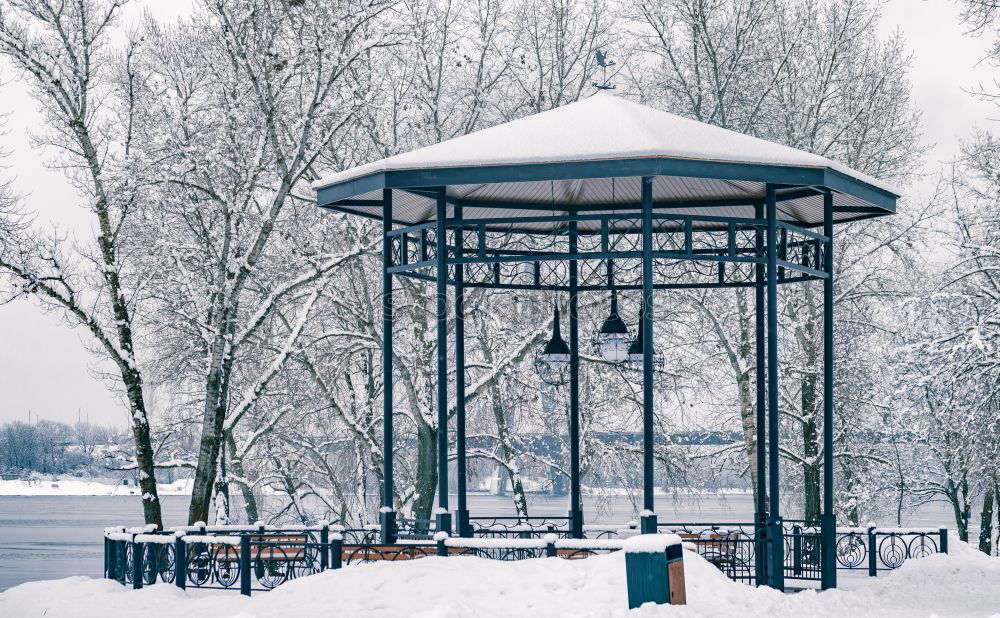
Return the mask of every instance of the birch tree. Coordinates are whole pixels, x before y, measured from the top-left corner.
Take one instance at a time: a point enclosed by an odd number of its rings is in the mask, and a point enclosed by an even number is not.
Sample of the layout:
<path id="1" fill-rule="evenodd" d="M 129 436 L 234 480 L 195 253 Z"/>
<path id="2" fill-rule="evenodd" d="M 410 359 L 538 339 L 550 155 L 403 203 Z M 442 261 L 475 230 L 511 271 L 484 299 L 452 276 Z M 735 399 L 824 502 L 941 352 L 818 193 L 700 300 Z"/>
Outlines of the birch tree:
<path id="1" fill-rule="evenodd" d="M 168 261 L 170 268 L 158 270 L 161 334 L 176 365 L 174 379 L 192 389 L 191 404 L 201 407 L 200 438 L 189 521 L 207 521 L 217 483 L 220 447 L 283 371 L 319 298 L 324 296 L 329 274 L 367 249 L 357 238 L 337 243 L 312 234 L 314 224 L 337 236 L 336 221 L 320 220 L 303 185 L 315 177 L 315 157 L 339 137 L 364 101 L 364 93 L 353 89 L 352 72 L 372 49 L 392 43 L 392 20 L 383 19 L 390 3 L 327 2 L 311 5 L 246 0 L 235 2 L 204 1 L 192 21 L 176 30 L 151 33 L 145 60 L 154 75 L 147 94 L 146 131 L 151 139 L 144 157 L 156 188 L 149 196 L 160 206 L 150 213 L 149 230 L 157 230 L 151 259 Z"/>
<path id="2" fill-rule="evenodd" d="M 139 347 L 134 323 L 146 293 L 132 257 L 124 251 L 137 210 L 138 187 L 132 176 L 133 143 L 130 129 L 135 105 L 127 92 L 121 101 L 112 97 L 114 53 L 108 41 L 123 0 L 11 0 L 0 7 L 0 52 L 29 85 L 47 125 L 35 138 L 37 145 L 51 148 L 58 154 L 50 163 L 64 172 L 79 197 L 81 207 L 92 215 L 94 234 L 74 242 L 65 229 L 44 232 L 2 212 L 5 222 L 0 228 L 0 268 L 7 298 L 22 295 L 34 297 L 44 310 L 53 312 L 87 331 L 95 355 L 115 366 L 114 386 L 128 402 L 145 522 L 163 526 L 156 485 L 152 434 L 145 392 L 144 350 Z"/>

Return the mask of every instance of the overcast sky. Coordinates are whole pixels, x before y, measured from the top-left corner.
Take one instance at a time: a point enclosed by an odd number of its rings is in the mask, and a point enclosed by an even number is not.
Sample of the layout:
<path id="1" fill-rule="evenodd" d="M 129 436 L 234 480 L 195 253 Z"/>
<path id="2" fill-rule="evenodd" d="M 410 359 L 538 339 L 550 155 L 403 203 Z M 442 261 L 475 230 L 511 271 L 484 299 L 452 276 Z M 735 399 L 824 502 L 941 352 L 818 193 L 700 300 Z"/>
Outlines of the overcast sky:
<path id="1" fill-rule="evenodd" d="M 890 0 L 885 7 L 881 28 L 886 35 L 900 29 L 914 55 L 911 76 L 914 100 L 923 113 L 924 141 L 933 146 L 927 159 L 925 181 L 911 188 L 915 196 L 929 193 L 940 163 L 956 156 L 960 141 L 977 127 L 988 128 L 999 114 L 992 105 L 974 100 L 966 91 L 980 85 L 991 85 L 999 71 L 981 62 L 990 41 L 966 36 L 958 20 L 956 5 L 952 0 Z M 0 307 L 0 422 L 30 417 L 75 423 L 79 414 L 93 422 L 126 426 L 127 414 L 123 407 L 93 375 L 94 362 L 84 345 L 84 334 L 63 324 L 56 316 L 42 314 L 30 301 L 20 300 Z M 90 229 L 90 214 L 73 205 L 75 196 L 58 173 L 47 170 L 43 163 L 45 155 L 31 149 L 27 132 L 40 121 L 33 102 L 11 72 L 0 64 L 0 78 L 7 83 L 0 91 L 0 113 L 9 113 L 7 136 L 3 138 L 5 148 L 13 152 L 6 171 L 15 175 L 15 188 L 26 197 L 28 207 L 39 212 L 39 221 L 56 221 L 67 228 Z M 144 0 L 128 7 L 124 15 L 125 21 L 134 20 L 144 8 L 151 10 L 159 19 L 170 20 L 190 10 L 191 0 Z"/>

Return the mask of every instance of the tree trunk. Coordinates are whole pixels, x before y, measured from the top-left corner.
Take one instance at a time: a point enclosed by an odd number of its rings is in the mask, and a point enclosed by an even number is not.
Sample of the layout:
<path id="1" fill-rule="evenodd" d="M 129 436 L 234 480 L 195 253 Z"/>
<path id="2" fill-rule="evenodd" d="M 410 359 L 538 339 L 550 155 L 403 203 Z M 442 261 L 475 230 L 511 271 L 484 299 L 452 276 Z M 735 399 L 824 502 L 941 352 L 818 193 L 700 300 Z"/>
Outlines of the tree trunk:
<path id="1" fill-rule="evenodd" d="M 122 371 L 122 378 L 127 390 L 132 414 L 132 427 L 136 453 L 136 461 L 139 472 L 139 485 L 142 492 L 142 502 L 145 524 L 155 524 L 161 531 L 163 527 L 161 505 L 158 497 L 149 423 L 145 406 L 141 378 L 137 373 L 129 371 Z"/>
<path id="2" fill-rule="evenodd" d="M 214 343 L 210 353 L 210 367 L 206 380 L 205 397 L 199 453 L 189 510 L 188 524 L 192 525 L 197 521 L 207 522 L 213 497 L 213 492 L 226 412 L 228 373 L 231 366 L 231 354 L 227 354 L 233 323 L 227 310 L 223 310 L 219 321 L 221 333 Z"/>
<path id="3" fill-rule="evenodd" d="M 960 494 L 959 487 L 949 478 L 947 485 L 947 495 L 952 506 L 957 528 L 959 539 L 964 542 L 968 542 L 968 536 L 967 521 L 964 515 L 965 514 L 964 501 Z"/>
<path id="4" fill-rule="evenodd" d="M 229 450 L 232 470 L 239 486 L 244 500 L 244 508 L 247 518 L 247 524 L 253 524 L 259 520 L 259 513 L 255 497 L 252 490 L 247 481 L 246 472 L 241 459 L 237 458 L 237 451 L 235 441 L 230 432 L 226 432 L 226 444 Z"/>
<path id="5" fill-rule="evenodd" d="M 751 387 L 753 374 L 750 369 L 756 365 L 754 340 L 751 339 L 751 332 L 755 325 L 755 314 L 750 312 L 747 291 L 738 288 L 735 292 L 737 307 L 737 318 L 739 325 L 738 339 L 733 343 L 726 331 L 703 297 L 695 297 L 695 304 L 711 324 L 716 335 L 725 348 L 728 359 L 736 377 L 739 400 L 741 425 L 743 430 L 744 450 L 746 455 L 751 485 L 754 491 L 755 505 L 760 503 L 761 497 L 757 495 L 758 485 L 756 421 L 756 405 L 755 388 Z M 767 499 L 766 495 L 762 497 L 765 504 Z"/>
<path id="6" fill-rule="evenodd" d="M 213 371 L 210 375 L 206 394 L 211 398 L 206 403 L 203 419 L 198 461 L 192 491 L 192 495 L 189 510 L 188 524 L 192 525 L 196 522 L 208 522 L 216 473 L 216 467 L 220 446 L 220 436 L 223 428 L 224 414 L 219 405 L 217 380 L 218 372 Z"/>
<path id="7" fill-rule="evenodd" d="M 992 524 L 994 507 L 995 491 L 995 486 L 989 486 L 985 491 L 981 513 L 981 523 L 979 539 L 979 550 L 989 555 L 992 553 L 992 534 L 993 528 Z"/>
<path id="8" fill-rule="evenodd" d="M 418 420 L 417 434 L 418 442 L 417 465 L 414 483 L 413 517 L 417 520 L 430 520 L 433 508 L 437 482 L 437 434 L 436 429 Z"/>
<path id="9" fill-rule="evenodd" d="M 803 378 L 802 391 L 802 402 L 803 410 L 810 410 L 806 414 L 802 429 L 804 453 L 804 461 L 802 465 L 804 484 L 804 519 L 808 522 L 818 522 L 821 514 L 821 472 L 819 458 L 818 431 L 814 406 L 815 398 L 816 378 L 815 374 L 808 374 Z"/>
<path id="10" fill-rule="evenodd" d="M 738 359 L 734 366 L 737 372 L 737 383 L 740 402 L 740 413 L 751 486 L 754 493 L 755 506 L 759 509 L 762 502 L 766 503 L 766 496 L 758 496 L 757 441 L 756 402 L 755 389 L 752 385 L 752 374 L 749 367 L 756 365 L 754 356 L 755 348 L 750 336 L 754 314 L 749 313 L 746 290 L 740 289 L 736 293 L 739 321 L 739 340 L 737 349 Z"/>
<path id="11" fill-rule="evenodd" d="M 499 389 L 495 383 L 490 388 L 492 395 L 491 405 L 500 440 L 500 445 L 505 471 L 509 474 L 512 491 L 512 497 L 517 517 L 528 517 L 527 503 L 522 480 L 516 460 L 516 454 L 510 442 L 509 435 L 509 429 L 500 396 Z M 491 355 L 487 354 L 487 362 L 492 363 Z"/>
<path id="12" fill-rule="evenodd" d="M 490 382 L 491 406 L 499 440 L 503 465 L 510 477 L 513 502 L 517 517 L 527 517 L 528 513 L 526 499 L 519 467 L 516 462 L 516 453 L 510 440 L 510 432 L 500 391 L 498 379 L 494 376 Z M 490 366 L 496 366 L 493 352 L 488 346 L 483 345 L 484 362 Z"/>
<path id="13" fill-rule="evenodd" d="M 801 410 L 802 420 L 803 458 L 802 464 L 804 501 L 804 519 L 810 523 L 819 522 L 821 514 L 821 473 L 818 425 L 817 421 L 818 411 L 817 385 L 818 379 L 818 362 L 821 351 L 816 335 L 819 315 L 809 287 L 805 286 L 804 296 L 805 314 L 799 339 L 804 355 L 804 372 L 801 383 Z"/>

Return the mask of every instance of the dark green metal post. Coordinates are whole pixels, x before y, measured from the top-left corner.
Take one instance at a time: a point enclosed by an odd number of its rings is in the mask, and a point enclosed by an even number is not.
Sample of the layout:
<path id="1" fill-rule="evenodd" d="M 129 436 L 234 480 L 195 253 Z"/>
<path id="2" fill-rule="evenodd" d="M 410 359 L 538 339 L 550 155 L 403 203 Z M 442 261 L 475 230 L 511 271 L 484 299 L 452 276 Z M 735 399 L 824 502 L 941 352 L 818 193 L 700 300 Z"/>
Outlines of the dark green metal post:
<path id="1" fill-rule="evenodd" d="M 186 543 L 182 537 L 177 537 L 174 542 L 175 586 L 182 590 L 186 588 L 187 574 L 187 554 Z"/>
<path id="2" fill-rule="evenodd" d="M 108 578 L 117 580 L 117 542 L 106 538 L 106 542 L 108 549 Z"/>
<path id="3" fill-rule="evenodd" d="M 823 589 L 835 588 L 837 584 L 836 561 L 836 518 L 834 510 L 834 460 L 833 456 L 834 370 L 834 314 L 833 221 L 833 195 L 828 189 L 824 194 L 824 235 L 828 238 L 825 257 L 825 270 L 828 278 L 824 281 L 824 403 L 823 426 L 823 514 L 821 520 L 821 554 L 822 568 L 821 585 Z"/>
<path id="4" fill-rule="evenodd" d="M 456 511 L 458 536 L 465 537 L 471 536 L 467 503 L 466 411 L 465 406 L 465 340 L 464 317 L 464 269 L 462 263 L 456 263 L 454 267 L 455 287 L 455 333 L 456 348 L 455 352 L 456 378 L 456 425 L 457 507 Z M 454 238 L 456 257 L 461 257 L 463 244 L 463 230 L 455 227 Z M 454 219 L 461 220 L 463 216 L 462 206 L 454 206 Z"/>
<path id="5" fill-rule="evenodd" d="M 570 403 L 569 426 L 570 454 L 570 498 L 569 525 L 572 538 L 583 538 L 583 518 L 581 488 L 580 451 L 580 409 L 579 386 L 579 323 L 578 300 L 578 262 L 572 259 L 569 264 L 570 362 Z M 569 224 L 569 253 L 576 254 L 578 250 L 578 234 L 576 221 Z"/>
<path id="6" fill-rule="evenodd" d="M 240 538 L 239 564 L 240 568 L 240 587 L 241 595 L 246 596 L 251 596 L 251 537 L 247 534 L 243 534 Z"/>
<path id="7" fill-rule="evenodd" d="M 132 564 L 133 589 L 141 589 L 143 586 L 143 567 L 144 547 L 144 543 L 139 543 L 132 541 L 132 547 L 133 551 L 132 555 L 133 559 Z"/>
<path id="8" fill-rule="evenodd" d="M 641 519 L 641 532 L 646 533 L 655 533 L 657 524 L 654 500 L 654 451 L 653 346 L 653 281 L 652 260 L 653 242 L 652 238 L 653 224 L 653 177 L 643 177 L 641 182 L 642 208 L 642 280 L 643 300 L 642 304 L 643 354 L 643 512 Z"/>
<path id="9" fill-rule="evenodd" d="M 868 530 L 868 573 L 870 577 L 877 577 L 877 561 L 878 557 L 877 548 L 877 538 L 874 527 L 869 527 Z"/>
<path id="10" fill-rule="evenodd" d="M 342 568 L 343 558 L 343 540 L 341 534 L 336 534 L 331 542 L 330 555 L 330 569 L 338 569 Z"/>
<path id="11" fill-rule="evenodd" d="M 436 222 L 436 283 L 437 305 L 437 368 L 438 430 L 437 434 L 438 448 L 438 507 L 436 511 L 436 527 L 438 531 L 451 532 L 451 516 L 448 510 L 448 385 L 447 362 L 448 345 L 447 318 L 447 291 L 448 271 L 446 233 L 447 204 L 446 187 L 441 187 L 437 193 Z"/>
<path id="12" fill-rule="evenodd" d="M 802 572 L 802 529 L 800 524 L 794 525 L 792 530 L 793 540 L 792 546 L 793 556 L 793 572 L 795 576 L 800 576 Z"/>
<path id="13" fill-rule="evenodd" d="M 766 188 L 767 232 L 767 358 L 768 394 L 769 482 L 769 499 L 770 505 L 768 517 L 769 527 L 767 543 L 769 550 L 768 578 L 770 587 L 784 591 L 784 559 L 783 526 L 780 514 L 780 477 L 778 364 L 777 254 L 777 222 L 776 191 L 774 185 L 768 184 Z"/>
<path id="14" fill-rule="evenodd" d="M 128 542 L 123 540 L 121 541 L 116 541 L 116 547 L 115 552 L 116 560 L 120 559 L 121 563 L 120 581 L 123 585 L 127 583 L 127 570 L 129 567 L 127 559 Z M 119 574 L 116 564 L 116 578 Z"/>
<path id="15" fill-rule="evenodd" d="M 756 486 L 755 539 L 755 584 L 766 585 L 767 564 L 765 553 L 767 512 L 766 455 L 766 396 L 765 301 L 765 265 L 758 263 L 755 267 L 755 340 L 756 382 L 755 439 L 755 457 L 757 472 Z M 755 247 L 759 257 L 764 251 L 764 231 L 758 226 L 755 232 Z M 764 207 L 758 204 L 755 208 L 755 218 L 759 220 L 764 219 Z"/>
<path id="16" fill-rule="evenodd" d="M 392 229 L 393 209 L 391 189 L 383 189 L 383 384 L 383 489 L 382 508 L 380 512 L 380 535 L 382 543 L 394 543 L 396 539 L 396 526 L 394 506 L 393 457 L 393 290 L 392 274 L 388 271 L 392 261 L 392 244 L 389 233 Z M 399 249 L 402 257 L 408 250 L 404 241 Z M 400 260 L 405 262 L 405 257 Z"/>
<path id="17" fill-rule="evenodd" d="M 320 572 L 324 571 L 328 567 L 329 549 L 329 527 L 324 524 L 320 531 L 320 549 L 319 553 L 320 561 Z"/>

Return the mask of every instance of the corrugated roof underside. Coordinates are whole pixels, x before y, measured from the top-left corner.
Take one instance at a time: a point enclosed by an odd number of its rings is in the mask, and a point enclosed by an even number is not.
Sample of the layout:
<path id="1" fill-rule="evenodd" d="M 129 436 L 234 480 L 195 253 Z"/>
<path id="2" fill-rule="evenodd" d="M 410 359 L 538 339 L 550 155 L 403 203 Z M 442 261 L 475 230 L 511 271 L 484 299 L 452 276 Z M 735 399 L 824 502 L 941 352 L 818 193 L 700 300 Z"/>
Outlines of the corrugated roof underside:
<path id="1" fill-rule="evenodd" d="M 588 214 L 640 212 L 636 206 L 641 200 L 641 180 L 637 178 L 602 178 L 582 180 L 506 183 L 448 186 L 448 196 L 466 201 L 462 215 L 466 219 L 500 218 L 519 219 L 565 215 L 567 205 L 585 209 Z M 753 218 L 755 213 L 752 203 L 764 199 L 765 183 L 744 181 L 660 176 L 653 179 L 653 202 L 673 202 L 747 199 L 747 205 L 658 207 L 656 212 L 689 215 Z M 406 224 L 418 224 L 435 220 L 436 202 L 434 198 L 396 189 L 393 193 L 393 220 Z M 778 202 L 779 217 L 783 220 L 805 226 L 821 225 L 823 220 L 823 198 L 818 194 Z M 528 231 L 548 231 L 552 226 L 547 223 L 512 221 L 491 226 L 497 228 Z M 834 207 L 871 208 L 871 204 L 849 195 L 834 193 Z M 358 206 L 335 205 L 338 209 L 382 219 L 382 206 Z M 583 233 L 599 231 L 599 222 L 581 222 L 578 229 Z M 355 200 L 381 200 L 381 189 L 356 196 Z M 856 218 L 859 214 L 852 212 L 836 212 L 835 221 Z M 499 202 L 505 203 L 504 207 L 493 206 Z M 514 209 L 505 204 L 519 205 Z"/>

